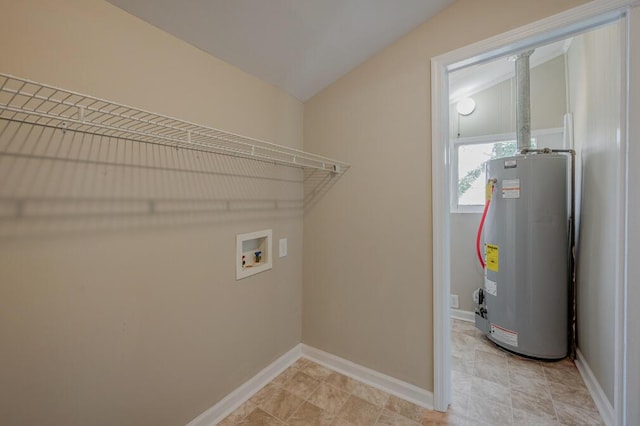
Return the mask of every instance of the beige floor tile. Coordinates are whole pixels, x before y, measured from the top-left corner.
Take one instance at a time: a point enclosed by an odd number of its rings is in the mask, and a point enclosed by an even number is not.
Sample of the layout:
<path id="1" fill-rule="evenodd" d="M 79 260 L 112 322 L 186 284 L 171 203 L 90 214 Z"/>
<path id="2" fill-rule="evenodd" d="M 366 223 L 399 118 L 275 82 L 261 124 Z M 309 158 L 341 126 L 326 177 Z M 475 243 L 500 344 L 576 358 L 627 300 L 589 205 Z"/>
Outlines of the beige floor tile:
<path id="1" fill-rule="evenodd" d="M 569 358 L 568 357 L 557 361 L 545 361 L 541 362 L 542 364 L 548 368 L 557 369 L 576 369 L 575 363 Z"/>
<path id="2" fill-rule="evenodd" d="M 238 426 L 283 426 L 286 424 L 279 420 L 264 411 L 259 408 L 256 408 L 242 421 L 238 423 Z"/>
<path id="3" fill-rule="evenodd" d="M 570 386 L 581 387 L 585 385 L 577 369 L 573 364 L 569 365 L 563 362 L 562 366 L 554 366 L 553 364 L 543 365 L 544 375 L 549 382 L 558 383 Z"/>
<path id="4" fill-rule="evenodd" d="M 295 363 L 290 366 L 296 369 L 303 369 L 312 364 L 313 362 L 306 358 L 300 358 L 294 362 Z"/>
<path id="5" fill-rule="evenodd" d="M 390 395 L 385 405 L 385 409 L 392 411 L 405 417 L 415 422 L 419 422 L 422 420 L 424 412 L 424 408 L 410 402 L 397 397 L 393 395 Z"/>
<path id="6" fill-rule="evenodd" d="M 544 362 L 531 360 L 503 351 L 468 323 L 452 321 L 452 405 L 447 413 L 429 411 L 382 391 L 338 373 L 305 358 L 301 358 L 220 423 L 221 426 L 240 425 L 296 426 L 301 425 L 369 426 L 374 425 L 416 426 L 455 425 L 460 426 L 491 425 L 555 426 L 562 425 L 599 425 L 603 424 L 592 400 L 573 362 L 568 359 L 557 362 Z"/>
<path id="7" fill-rule="evenodd" d="M 504 415 L 506 411 L 511 411 L 513 424 L 533 425 L 580 424 L 576 419 L 580 419 L 588 424 L 600 424 L 601 420 L 578 372 L 573 362 L 569 359 L 553 362 L 536 361 L 510 353 L 501 349 L 480 332 L 476 330 L 474 339 L 468 339 L 471 335 L 469 326 L 455 319 L 452 323 L 452 405 L 449 409 L 455 411 L 458 416 L 458 424 L 499 424 L 503 421 L 509 422 Z M 470 358 L 474 360 L 473 379 L 468 393 L 468 363 Z M 454 424 L 445 422 L 437 423 L 443 419 L 432 419 L 426 416 L 422 424 Z M 585 420 L 588 415 L 596 417 Z M 474 353 L 473 357 L 469 356 L 469 352 Z M 460 354 L 466 353 L 463 359 Z"/>
<path id="8" fill-rule="evenodd" d="M 457 372 L 458 371 L 451 371 L 452 390 L 462 393 L 468 394 L 471 390 L 473 378 L 474 376 L 469 374 Z"/>
<path id="9" fill-rule="evenodd" d="M 549 383 L 552 398 L 554 402 L 558 401 L 563 403 L 572 405 L 593 411 L 598 411 L 587 389 L 583 386 L 579 387 L 571 386 L 567 386 L 557 383 Z"/>
<path id="10" fill-rule="evenodd" d="M 449 418 L 450 414 L 449 412 L 445 413 L 437 411 L 431 410 L 426 410 L 426 408 L 423 412 L 423 418 L 421 423 L 424 425 L 439 424 L 439 423 L 446 424 L 447 419 Z"/>
<path id="11" fill-rule="evenodd" d="M 529 412 L 513 408 L 514 426 L 556 426 L 561 425 L 553 418 L 541 417 L 535 414 L 529 413 Z"/>
<path id="12" fill-rule="evenodd" d="M 496 344 L 489 340 L 486 336 L 482 335 L 482 337 L 476 338 L 476 342 L 475 349 L 480 351 L 487 352 L 497 355 L 501 356 L 506 357 L 507 352 L 499 348 Z"/>
<path id="13" fill-rule="evenodd" d="M 350 394 L 357 386 L 357 381 L 349 377 L 336 372 L 332 372 L 325 380 L 325 383 L 337 388 Z"/>
<path id="14" fill-rule="evenodd" d="M 250 414 L 255 408 L 257 408 L 254 404 L 249 401 L 247 401 L 225 418 L 222 422 L 218 423 L 219 426 L 229 426 L 237 424 Z"/>
<path id="15" fill-rule="evenodd" d="M 382 410 L 382 408 L 372 404 L 362 399 L 352 395 L 347 401 L 339 412 L 333 424 L 343 426 L 369 426 L 374 425 Z"/>
<path id="16" fill-rule="evenodd" d="M 456 355 L 452 355 L 451 360 L 451 370 L 469 374 L 473 374 L 474 370 L 474 362 L 475 358 L 466 358 L 466 359 Z"/>
<path id="17" fill-rule="evenodd" d="M 473 347 L 477 344 L 477 339 L 472 336 L 462 334 L 453 334 L 451 341 L 451 349 L 452 355 L 456 356 L 463 359 L 468 359 L 473 360 L 475 356 L 474 351 L 468 348 Z"/>
<path id="18" fill-rule="evenodd" d="M 503 426 L 512 425 L 513 423 L 512 411 L 510 405 L 506 404 L 488 403 L 486 399 L 477 398 L 472 396 L 469 401 L 469 418 L 476 420 L 478 425 L 489 425 L 493 426 L 498 425 Z"/>
<path id="19" fill-rule="evenodd" d="M 274 384 L 282 386 L 290 380 L 298 371 L 298 369 L 291 367 L 290 367 L 285 370 L 273 380 L 272 381 L 271 383 Z"/>
<path id="20" fill-rule="evenodd" d="M 357 382 L 352 394 L 379 407 L 383 407 L 386 403 L 389 397 L 389 394 L 383 391 L 373 387 L 366 384 Z"/>
<path id="21" fill-rule="evenodd" d="M 474 377 L 472 381 L 470 396 L 484 401 L 488 404 L 494 404 L 492 403 L 510 405 L 511 399 L 511 391 L 509 387 L 485 379 Z"/>
<path id="22" fill-rule="evenodd" d="M 455 391 L 452 391 L 451 401 L 451 405 L 459 409 L 466 410 L 468 409 L 468 403 L 470 395 L 470 393 L 463 393 Z"/>
<path id="23" fill-rule="evenodd" d="M 304 399 L 308 398 L 315 389 L 319 386 L 320 382 L 317 380 L 299 371 L 283 386 L 286 390 Z"/>
<path id="24" fill-rule="evenodd" d="M 236 420 L 231 419 L 227 417 L 220 422 L 215 425 L 218 426 L 234 426 L 238 424 L 242 419 Z"/>
<path id="25" fill-rule="evenodd" d="M 270 383 L 265 386 L 252 397 L 249 401 L 255 405 L 260 406 L 269 398 L 272 393 L 277 391 L 281 389 L 281 387 L 273 384 L 274 383 Z"/>
<path id="26" fill-rule="evenodd" d="M 542 365 L 537 361 L 524 359 L 520 357 L 515 356 L 507 357 L 508 366 L 510 372 L 516 372 L 521 375 L 541 380 L 545 380 L 545 378 Z"/>
<path id="27" fill-rule="evenodd" d="M 317 389 L 309 396 L 308 401 L 332 414 L 337 413 L 351 395 L 334 387 L 326 383 L 321 383 Z"/>
<path id="28" fill-rule="evenodd" d="M 331 370 L 318 364 L 313 363 L 309 365 L 303 369 L 301 371 L 313 378 L 317 380 L 323 380 L 327 378 L 332 372 Z"/>
<path id="29" fill-rule="evenodd" d="M 462 409 L 456 406 L 450 406 L 446 413 L 428 410 L 424 410 L 422 425 L 437 425 L 472 426 L 474 423 L 469 414 L 468 409 Z"/>
<path id="30" fill-rule="evenodd" d="M 550 398 L 551 396 L 549 384 L 544 378 L 541 379 L 532 377 L 526 374 L 522 374 L 518 371 L 510 370 L 509 375 L 511 389 L 542 398 Z"/>
<path id="31" fill-rule="evenodd" d="M 386 426 L 417 426 L 421 424 L 409 419 L 393 411 L 386 409 L 384 409 L 380 415 L 375 425 Z M 420 416 L 420 421 L 422 420 L 422 416 Z"/>
<path id="32" fill-rule="evenodd" d="M 264 402 L 260 406 L 264 411 L 285 422 L 298 408 L 304 401 L 303 399 L 281 388 L 271 392 Z"/>
<path id="33" fill-rule="evenodd" d="M 483 362 L 476 359 L 474 369 L 474 376 L 505 386 L 509 386 L 509 376 L 507 368 L 503 368 L 495 365 L 483 363 Z"/>
<path id="34" fill-rule="evenodd" d="M 452 333 L 459 334 L 465 334 L 470 336 L 475 337 L 476 329 L 474 324 L 464 321 L 453 321 L 451 327 Z"/>
<path id="35" fill-rule="evenodd" d="M 511 390 L 511 404 L 513 409 L 517 409 L 533 415 L 554 420 L 556 419 L 555 411 L 551 397 L 546 398 L 542 398 L 532 395 L 514 390 Z"/>
<path id="36" fill-rule="evenodd" d="M 288 419 L 287 424 L 293 426 L 330 426 L 335 416 L 309 402 L 304 402 L 292 416 Z"/>
<path id="37" fill-rule="evenodd" d="M 558 418 L 560 424 L 568 426 L 583 426 L 602 425 L 604 424 L 601 419 L 598 412 L 591 410 L 585 409 L 554 400 L 554 404 Z"/>
<path id="38" fill-rule="evenodd" d="M 506 356 L 499 354 L 484 351 L 480 350 L 475 350 L 475 360 L 476 364 L 481 363 L 484 365 L 499 368 L 504 371 L 507 371 L 508 367 L 508 361 Z"/>

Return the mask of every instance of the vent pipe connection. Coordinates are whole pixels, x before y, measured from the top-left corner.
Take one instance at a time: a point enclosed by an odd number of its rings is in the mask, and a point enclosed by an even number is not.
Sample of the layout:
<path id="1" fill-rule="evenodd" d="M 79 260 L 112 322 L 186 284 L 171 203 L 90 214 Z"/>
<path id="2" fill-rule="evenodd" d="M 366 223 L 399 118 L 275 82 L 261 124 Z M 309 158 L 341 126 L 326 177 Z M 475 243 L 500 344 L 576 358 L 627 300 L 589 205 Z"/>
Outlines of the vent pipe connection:
<path id="1" fill-rule="evenodd" d="M 531 116 L 530 93 L 530 68 L 529 57 L 535 50 L 530 50 L 517 55 L 515 59 L 516 89 L 516 120 L 517 142 L 517 150 L 522 153 L 524 151 L 531 148 Z"/>

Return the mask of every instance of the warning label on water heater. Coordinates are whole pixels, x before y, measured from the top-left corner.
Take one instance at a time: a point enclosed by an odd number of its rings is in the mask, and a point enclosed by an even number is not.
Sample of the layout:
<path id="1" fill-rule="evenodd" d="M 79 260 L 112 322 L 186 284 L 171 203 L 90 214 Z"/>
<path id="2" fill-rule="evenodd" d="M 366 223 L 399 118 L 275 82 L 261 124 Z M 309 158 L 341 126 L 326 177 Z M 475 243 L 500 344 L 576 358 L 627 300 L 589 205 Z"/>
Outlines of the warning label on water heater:
<path id="1" fill-rule="evenodd" d="M 499 268 L 499 249 L 497 245 L 487 244 L 485 245 L 486 259 L 486 268 L 491 271 L 498 272 Z"/>
<path id="2" fill-rule="evenodd" d="M 506 344 L 514 347 L 518 347 L 518 333 L 514 331 L 501 327 L 495 324 L 491 323 L 491 331 L 490 329 L 491 334 L 494 339 Z"/>
<path id="3" fill-rule="evenodd" d="M 485 277 L 485 284 L 484 288 L 487 293 L 493 295 L 493 296 L 497 296 L 497 283 Z"/>
<path id="4" fill-rule="evenodd" d="M 520 198 L 520 179 L 513 179 L 511 180 L 504 180 L 502 183 L 502 198 Z"/>

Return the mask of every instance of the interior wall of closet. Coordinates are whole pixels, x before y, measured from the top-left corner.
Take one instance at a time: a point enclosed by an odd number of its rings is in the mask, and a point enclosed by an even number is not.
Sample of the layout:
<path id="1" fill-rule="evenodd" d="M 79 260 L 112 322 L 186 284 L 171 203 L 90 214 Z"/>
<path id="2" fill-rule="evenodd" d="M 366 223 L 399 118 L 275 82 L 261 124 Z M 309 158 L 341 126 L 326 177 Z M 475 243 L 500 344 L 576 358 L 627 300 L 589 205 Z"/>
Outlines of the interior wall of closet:
<path id="1" fill-rule="evenodd" d="M 2 340 L 0 376 L 5 384 L 0 391 L 0 424 L 185 424 L 301 341 L 301 315 L 303 170 L 270 163 L 133 140 L 0 120 L 0 319 L 0 336 Z M 4 17 L 0 26 L 0 72 L 24 78 L 294 148 L 302 149 L 303 104 L 289 95 L 177 39 L 100 0 L 1 1 Z M 288 257 L 275 258 L 273 270 L 236 282 L 234 261 L 236 234 L 271 228 L 275 239 L 288 238 Z"/>

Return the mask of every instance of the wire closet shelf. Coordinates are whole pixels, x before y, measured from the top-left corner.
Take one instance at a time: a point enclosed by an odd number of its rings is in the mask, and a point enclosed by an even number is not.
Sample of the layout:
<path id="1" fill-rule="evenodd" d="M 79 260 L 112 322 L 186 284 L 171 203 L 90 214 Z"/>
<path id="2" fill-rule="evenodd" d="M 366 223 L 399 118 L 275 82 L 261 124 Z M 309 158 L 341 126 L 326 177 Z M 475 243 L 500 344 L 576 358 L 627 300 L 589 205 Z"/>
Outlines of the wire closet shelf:
<path id="1" fill-rule="evenodd" d="M 287 166 L 338 173 L 344 173 L 350 166 L 349 164 L 314 154 L 188 122 L 63 89 L 0 73 L 0 119 L 52 128 L 124 139 L 135 141 L 246 158 Z"/>

